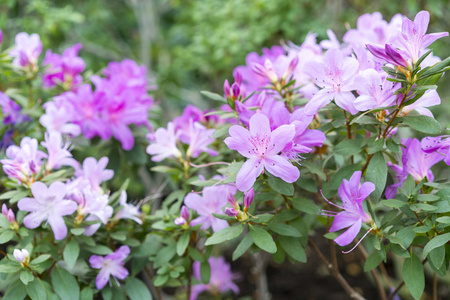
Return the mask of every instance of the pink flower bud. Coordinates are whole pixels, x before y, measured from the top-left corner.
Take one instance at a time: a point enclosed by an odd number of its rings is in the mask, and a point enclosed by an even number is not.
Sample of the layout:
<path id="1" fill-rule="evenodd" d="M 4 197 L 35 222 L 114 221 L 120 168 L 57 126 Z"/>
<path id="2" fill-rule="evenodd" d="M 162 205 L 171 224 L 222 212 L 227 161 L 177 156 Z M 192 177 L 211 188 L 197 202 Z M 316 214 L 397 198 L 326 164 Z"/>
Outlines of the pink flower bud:
<path id="1" fill-rule="evenodd" d="M 242 83 L 242 76 L 240 72 L 236 72 L 235 77 L 234 75 L 235 79 L 235 83 L 236 83 L 240 86 Z"/>
<path id="2" fill-rule="evenodd" d="M 252 187 L 250 190 L 245 193 L 244 200 L 244 208 L 246 212 L 250 206 L 251 205 L 253 201 L 255 196 L 254 190 Z"/>
<path id="3" fill-rule="evenodd" d="M 4 205 L 3 203 L 2 208 L 2 214 L 5 215 L 6 218 L 8 214 L 8 209 L 5 203 Z"/>
<path id="4" fill-rule="evenodd" d="M 19 250 L 20 249 L 15 249 L 13 253 L 13 255 L 17 261 L 23 264 L 29 261 L 30 256 L 29 252 L 25 249 Z"/>
<path id="5" fill-rule="evenodd" d="M 239 212 L 234 208 L 226 207 L 225 210 L 225 214 L 231 217 L 235 217 L 237 216 Z"/>
<path id="6" fill-rule="evenodd" d="M 190 215 L 189 213 L 189 209 L 185 206 L 184 205 L 181 209 L 181 218 L 182 216 L 185 220 L 189 220 Z"/>
<path id="7" fill-rule="evenodd" d="M 180 217 L 176 218 L 174 222 L 175 224 L 180 226 L 185 224 L 186 223 L 186 219 L 183 218 L 183 217 Z"/>
<path id="8" fill-rule="evenodd" d="M 15 218 L 14 211 L 13 213 L 12 209 L 9 209 L 7 214 L 7 218 L 10 224 L 14 223 L 16 221 Z"/>
<path id="9" fill-rule="evenodd" d="M 238 84 L 237 83 L 233 83 L 232 87 L 233 97 L 238 98 L 238 97 L 240 93 L 240 88 Z"/>
<path id="10" fill-rule="evenodd" d="M 1 29 L 0 30 L 0 45 L 1 45 L 3 38 L 3 33 Z"/>
<path id="11" fill-rule="evenodd" d="M 239 205 L 236 200 L 232 193 L 231 192 L 227 190 L 227 199 L 229 203 L 233 208 L 238 209 L 239 209 Z"/>
<path id="12" fill-rule="evenodd" d="M 230 85 L 227 79 L 226 79 L 224 83 L 223 90 L 224 88 L 224 93 L 227 98 L 230 97 L 231 97 L 231 92 Z"/>

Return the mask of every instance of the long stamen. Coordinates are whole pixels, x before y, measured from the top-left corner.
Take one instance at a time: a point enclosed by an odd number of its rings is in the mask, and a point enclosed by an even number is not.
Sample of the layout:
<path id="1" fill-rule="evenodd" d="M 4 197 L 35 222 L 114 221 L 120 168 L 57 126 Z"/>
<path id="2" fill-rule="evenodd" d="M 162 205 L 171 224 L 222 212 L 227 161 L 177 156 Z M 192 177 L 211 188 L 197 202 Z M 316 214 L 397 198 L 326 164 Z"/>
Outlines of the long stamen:
<path id="1" fill-rule="evenodd" d="M 193 164 L 191 161 L 189 164 L 194 167 L 197 168 L 202 168 L 214 165 L 231 165 L 231 163 L 223 162 L 213 162 L 206 164 L 199 165 Z"/>
<path id="2" fill-rule="evenodd" d="M 344 208 L 334 203 L 333 203 L 324 196 L 322 190 L 320 190 L 320 192 L 322 196 L 324 199 L 325 200 L 330 204 L 336 207 L 344 210 Z"/>
<path id="3" fill-rule="evenodd" d="M 354 250 L 362 241 L 369 233 L 373 228 L 370 228 L 364 235 L 357 243 L 353 248 L 348 251 L 342 251 L 342 253 L 347 254 Z"/>
<path id="4" fill-rule="evenodd" d="M 209 187 L 213 187 L 218 185 L 227 179 L 228 178 L 225 178 L 217 182 L 211 186 Z M 196 192 L 193 190 L 192 189 L 191 193 L 200 194 L 204 193 L 202 192 L 204 191 Z"/>

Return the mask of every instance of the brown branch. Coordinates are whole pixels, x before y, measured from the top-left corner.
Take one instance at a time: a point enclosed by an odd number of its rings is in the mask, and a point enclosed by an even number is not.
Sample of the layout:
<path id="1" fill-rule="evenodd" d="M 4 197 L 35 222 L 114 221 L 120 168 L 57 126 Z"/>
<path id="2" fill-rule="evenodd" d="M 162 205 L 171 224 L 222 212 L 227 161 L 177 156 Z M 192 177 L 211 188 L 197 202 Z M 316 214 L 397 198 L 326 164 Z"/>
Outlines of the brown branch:
<path id="1" fill-rule="evenodd" d="M 434 273 L 433 280 L 433 300 L 437 300 L 438 298 L 438 294 L 437 296 L 438 288 L 437 290 L 438 284 L 437 275 L 438 274 Z"/>
<path id="2" fill-rule="evenodd" d="M 348 139 L 351 140 L 352 138 L 351 128 L 347 115 L 346 111 L 344 109 L 344 114 L 346 122 L 347 134 Z M 352 154 L 351 159 L 351 164 L 354 164 L 354 157 Z"/>
<path id="3" fill-rule="evenodd" d="M 354 290 L 340 273 L 339 270 L 330 263 L 317 246 L 312 240 L 313 239 L 309 238 L 308 241 L 309 244 L 313 250 L 318 255 L 320 259 L 324 264 L 327 268 L 331 275 L 336 278 L 336 279 L 346 292 L 352 299 L 362 300 L 366 299 L 359 294 L 359 293 Z"/>

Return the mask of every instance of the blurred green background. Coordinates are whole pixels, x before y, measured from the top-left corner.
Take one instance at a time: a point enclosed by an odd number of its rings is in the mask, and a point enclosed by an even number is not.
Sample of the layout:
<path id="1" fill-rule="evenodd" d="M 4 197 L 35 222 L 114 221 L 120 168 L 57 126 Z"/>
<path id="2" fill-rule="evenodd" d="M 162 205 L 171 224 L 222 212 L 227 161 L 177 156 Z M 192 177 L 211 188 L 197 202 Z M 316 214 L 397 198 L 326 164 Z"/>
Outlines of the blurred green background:
<path id="1" fill-rule="evenodd" d="M 355 28 L 358 15 L 380 11 L 388 22 L 395 13 L 402 13 L 412 19 L 422 8 L 431 12 L 431 24 L 428 32 L 450 31 L 450 6 L 448 0 L 437 0 L 419 1 L 415 0 L 393 1 L 353 0 L 197 0 L 83 0 L 76 1 L 64 0 L 0 0 L 0 27 L 4 33 L 6 45 L 10 45 L 18 32 L 39 33 L 46 49 L 50 48 L 59 52 L 77 42 L 84 44 L 81 54 L 90 69 L 96 71 L 112 60 L 133 59 L 147 66 L 151 80 L 159 86 L 156 97 L 166 112 L 164 121 L 171 119 L 189 102 L 206 108 L 211 105 L 198 92 L 205 89 L 221 93 L 224 79 L 232 77 L 232 71 L 238 64 L 244 64 L 247 53 L 288 40 L 300 45 L 309 30 L 318 33 L 320 39 L 326 38 L 326 28 L 332 28 L 341 40 L 348 26 Z M 445 38 L 434 44 L 435 54 L 441 57 L 450 55 L 450 38 Z M 444 103 L 448 98 L 450 81 L 447 76 L 446 84 L 441 84 L 440 93 Z"/>

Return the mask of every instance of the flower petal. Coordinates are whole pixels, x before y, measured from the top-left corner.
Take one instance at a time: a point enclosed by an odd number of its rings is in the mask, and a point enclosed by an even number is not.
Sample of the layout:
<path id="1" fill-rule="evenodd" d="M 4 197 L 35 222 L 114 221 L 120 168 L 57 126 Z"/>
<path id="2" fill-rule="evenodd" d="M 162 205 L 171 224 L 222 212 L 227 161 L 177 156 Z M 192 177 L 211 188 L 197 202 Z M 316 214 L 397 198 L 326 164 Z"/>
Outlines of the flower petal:
<path id="1" fill-rule="evenodd" d="M 341 246 L 345 246 L 351 243 L 356 237 L 360 231 L 362 223 L 361 219 L 359 219 L 347 230 L 334 240 L 337 244 Z"/>
<path id="2" fill-rule="evenodd" d="M 289 183 L 295 182 L 300 176 L 300 172 L 298 168 L 293 165 L 286 159 L 278 155 L 273 155 L 275 156 L 266 157 L 264 166 L 266 170 L 276 177 L 278 177 Z"/>
<path id="3" fill-rule="evenodd" d="M 251 158 L 245 162 L 239 171 L 236 178 L 236 186 L 239 190 L 244 192 L 249 190 L 255 182 L 257 177 L 262 173 L 263 169 L 263 164 L 259 158 Z"/>

